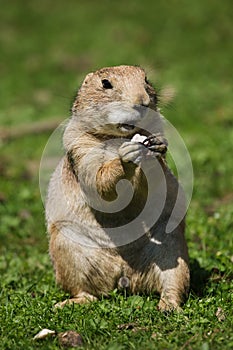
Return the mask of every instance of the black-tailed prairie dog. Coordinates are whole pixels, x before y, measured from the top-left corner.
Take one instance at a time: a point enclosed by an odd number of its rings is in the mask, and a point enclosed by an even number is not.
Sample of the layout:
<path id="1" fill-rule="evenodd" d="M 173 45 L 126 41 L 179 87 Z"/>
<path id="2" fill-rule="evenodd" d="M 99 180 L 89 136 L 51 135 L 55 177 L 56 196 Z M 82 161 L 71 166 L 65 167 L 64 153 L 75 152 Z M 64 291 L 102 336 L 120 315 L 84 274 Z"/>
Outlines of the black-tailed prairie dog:
<path id="1" fill-rule="evenodd" d="M 173 219 L 173 231 L 167 232 L 166 227 L 172 215 L 180 186 L 166 164 L 165 157 L 167 145 L 162 135 L 160 114 L 157 106 L 158 98 L 156 91 L 148 81 L 142 68 L 135 66 L 117 66 L 102 69 L 87 75 L 76 96 L 72 110 L 72 115 L 64 131 L 63 140 L 65 154 L 52 176 L 49 184 L 46 207 L 46 216 L 50 243 L 49 249 L 57 281 L 71 295 L 71 299 L 60 304 L 73 302 L 80 303 L 91 301 L 107 295 L 116 288 L 127 288 L 129 293 L 137 293 L 148 294 L 156 292 L 160 294 L 160 300 L 158 306 L 159 310 L 169 310 L 178 308 L 188 293 L 189 281 L 188 253 L 184 236 L 185 222 L 183 218 L 176 221 L 176 215 Z M 179 207 L 185 206 L 183 196 L 179 196 Z"/>

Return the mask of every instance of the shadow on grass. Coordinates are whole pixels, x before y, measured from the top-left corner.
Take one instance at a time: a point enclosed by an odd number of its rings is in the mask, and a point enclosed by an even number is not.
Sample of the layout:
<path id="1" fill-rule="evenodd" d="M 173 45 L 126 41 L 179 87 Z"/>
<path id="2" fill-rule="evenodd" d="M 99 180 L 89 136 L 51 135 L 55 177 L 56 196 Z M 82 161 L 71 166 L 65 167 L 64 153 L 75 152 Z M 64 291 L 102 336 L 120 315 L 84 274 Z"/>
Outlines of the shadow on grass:
<path id="1" fill-rule="evenodd" d="M 193 293 L 199 297 L 205 296 L 204 295 L 204 293 L 209 282 L 212 272 L 212 271 L 206 269 L 201 267 L 199 263 L 196 259 L 190 259 L 190 263 L 191 277 L 190 289 Z"/>

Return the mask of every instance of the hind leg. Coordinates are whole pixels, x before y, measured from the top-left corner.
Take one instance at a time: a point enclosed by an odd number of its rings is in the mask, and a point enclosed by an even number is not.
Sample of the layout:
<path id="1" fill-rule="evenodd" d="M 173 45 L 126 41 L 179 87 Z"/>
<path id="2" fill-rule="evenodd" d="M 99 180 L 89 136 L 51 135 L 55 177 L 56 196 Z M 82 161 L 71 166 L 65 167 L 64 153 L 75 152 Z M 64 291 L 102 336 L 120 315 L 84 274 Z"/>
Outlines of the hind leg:
<path id="1" fill-rule="evenodd" d="M 172 269 L 166 271 L 162 271 L 161 274 L 162 288 L 160 294 L 160 300 L 157 308 L 161 311 L 166 311 L 179 310 L 182 303 L 187 296 L 189 288 L 189 269 L 187 264 L 182 258 L 178 258 L 178 266 Z"/>
<path id="2" fill-rule="evenodd" d="M 58 228 L 54 225 L 50 229 L 50 245 L 49 247 L 51 259 L 54 267 L 56 278 L 56 282 L 66 291 L 70 293 L 72 299 L 69 299 L 57 304 L 57 307 L 62 307 L 67 304 L 74 303 L 86 303 L 97 300 L 100 296 L 108 295 L 109 292 L 114 289 L 121 273 L 121 258 L 111 253 L 111 250 L 94 248 L 79 244 L 79 243 L 69 237 L 69 231 L 67 231 L 64 225 Z"/>
<path id="3" fill-rule="evenodd" d="M 56 278 L 56 282 L 66 291 L 70 292 L 71 298 L 63 301 L 56 304 L 55 307 L 63 307 L 68 304 L 77 303 L 81 304 L 96 300 L 98 298 L 92 294 L 92 288 L 88 285 L 86 276 L 88 272 L 88 265 L 84 256 L 82 247 L 76 242 L 72 241 L 66 233 L 64 235 L 65 229 L 60 227 L 58 229 L 55 224 L 50 227 L 50 243 L 49 247 L 51 260 L 52 260 Z"/>

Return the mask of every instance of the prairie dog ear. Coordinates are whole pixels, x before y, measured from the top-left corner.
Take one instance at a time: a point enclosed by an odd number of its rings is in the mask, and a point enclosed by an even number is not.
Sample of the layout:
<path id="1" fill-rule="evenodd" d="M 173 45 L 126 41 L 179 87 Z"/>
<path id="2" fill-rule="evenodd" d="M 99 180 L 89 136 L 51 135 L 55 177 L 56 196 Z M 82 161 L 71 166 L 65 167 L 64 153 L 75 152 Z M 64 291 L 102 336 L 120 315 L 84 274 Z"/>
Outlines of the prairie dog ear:
<path id="1" fill-rule="evenodd" d="M 83 84 L 87 84 L 87 83 L 94 74 L 92 71 L 91 73 L 87 74 L 83 82 Z"/>

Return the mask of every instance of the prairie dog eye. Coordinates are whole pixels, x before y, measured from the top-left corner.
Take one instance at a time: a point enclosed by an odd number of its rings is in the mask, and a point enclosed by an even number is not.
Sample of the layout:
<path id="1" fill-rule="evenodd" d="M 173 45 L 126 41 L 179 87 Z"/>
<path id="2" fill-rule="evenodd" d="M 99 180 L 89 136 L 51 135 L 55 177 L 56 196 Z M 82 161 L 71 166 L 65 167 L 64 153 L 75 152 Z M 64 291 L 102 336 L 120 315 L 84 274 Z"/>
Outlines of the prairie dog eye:
<path id="1" fill-rule="evenodd" d="M 112 89 L 113 87 L 109 80 L 105 79 L 102 80 L 102 85 L 104 89 Z"/>

